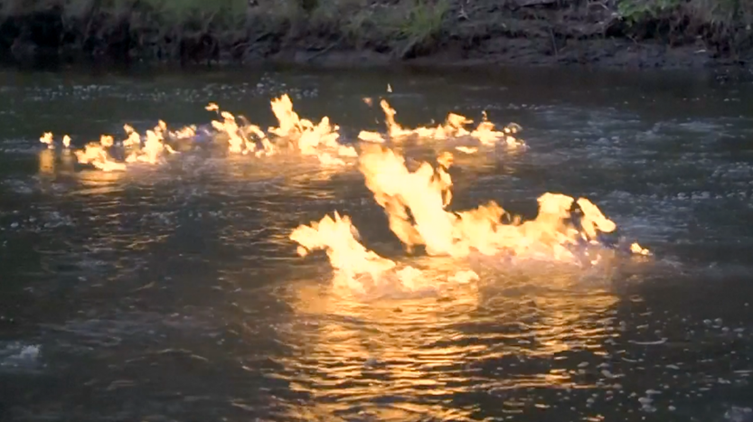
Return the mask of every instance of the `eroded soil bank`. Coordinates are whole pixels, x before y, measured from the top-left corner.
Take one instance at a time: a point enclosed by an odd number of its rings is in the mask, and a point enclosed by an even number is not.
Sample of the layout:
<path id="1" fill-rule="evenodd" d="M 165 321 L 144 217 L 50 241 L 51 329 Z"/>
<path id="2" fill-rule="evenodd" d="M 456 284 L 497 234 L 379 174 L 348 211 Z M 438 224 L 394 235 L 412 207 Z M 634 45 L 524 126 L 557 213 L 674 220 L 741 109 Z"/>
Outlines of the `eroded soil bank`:
<path id="1" fill-rule="evenodd" d="M 469 2 L 465 0 L 397 1 L 364 2 L 359 0 L 268 0 L 267 4 L 244 0 L 223 0 L 205 10 L 200 3 L 184 10 L 159 8 L 153 0 L 107 3 L 91 0 L 71 11 L 73 1 L 40 5 L 18 0 L 22 6 L 5 8 L 0 22 L 0 60 L 18 65 L 82 63 L 86 62 L 216 64 L 303 63 L 338 66 L 371 66 L 407 63 L 426 65 L 583 65 L 617 68 L 697 68 L 727 66 L 747 66 L 753 59 L 753 33 L 742 17 L 729 24 L 704 20 L 682 8 L 629 14 L 623 2 L 652 0 L 521 0 Z"/>

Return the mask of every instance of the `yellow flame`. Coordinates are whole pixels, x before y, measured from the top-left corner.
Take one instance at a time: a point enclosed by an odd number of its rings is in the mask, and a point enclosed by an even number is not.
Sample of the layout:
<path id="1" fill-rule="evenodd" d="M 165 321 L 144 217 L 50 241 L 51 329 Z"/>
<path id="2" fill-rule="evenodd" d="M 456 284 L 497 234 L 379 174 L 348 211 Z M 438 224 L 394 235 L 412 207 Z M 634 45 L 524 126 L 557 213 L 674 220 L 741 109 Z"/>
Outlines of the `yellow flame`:
<path id="1" fill-rule="evenodd" d="M 293 109 L 292 102 L 287 94 L 279 98 L 273 99 L 271 105 L 274 114 L 278 121 L 279 127 L 269 127 L 268 131 L 272 134 L 288 140 L 302 155 L 316 155 L 323 164 L 344 164 L 344 161 L 334 157 L 357 157 L 354 147 L 342 145 L 338 142 L 339 134 L 337 125 L 331 125 L 328 117 L 323 117 L 317 125 L 307 119 L 301 119 Z"/>
<path id="2" fill-rule="evenodd" d="M 40 136 L 40 142 L 44 144 L 46 144 L 49 149 L 53 149 L 54 148 L 53 139 L 53 134 L 50 132 L 45 132 L 41 138 Z"/>
<path id="3" fill-rule="evenodd" d="M 355 280 L 357 276 L 370 275 L 372 280 L 377 281 L 382 279 L 384 273 L 397 267 L 395 262 L 382 257 L 367 249 L 358 241 L 359 235 L 357 229 L 352 225 L 349 216 L 342 217 L 336 212 L 333 217 L 326 216 L 318 222 L 313 222 L 309 225 L 301 225 L 291 233 L 290 239 L 299 244 L 298 252 L 302 257 L 314 250 L 321 249 L 325 250 L 334 269 L 344 275 L 340 280 L 353 290 L 363 290 L 363 286 Z"/>
<path id="4" fill-rule="evenodd" d="M 218 140 L 226 140 L 229 153 L 258 156 L 269 156 L 288 150 L 296 151 L 302 155 L 316 157 L 321 164 L 328 166 L 341 166 L 349 163 L 348 158 L 356 158 L 358 154 L 353 146 L 339 144 L 339 127 L 330 123 L 330 119 L 325 116 L 316 124 L 310 120 L 301 118 L 294 110 L 290 97 L 286 94 L 271 100 L 271 107 L 279 126 L 268 128 L 266 133 L 258 125 L 252 124 L 245 118 L 220 109 L 216 103 L 209 103 L 205 109 L 216 113 L 219 119 L 211 121 L 211 126 L 215 129 Z M 157 126 L 143 136 L 130 125 L 123 125 L 127 138 L 117 144 L 111 135 L 102 135 L 98 146 L 90 144 L 76 154 L 82 158 L 81 163 L 87 163 L 111 170 L 121 170 L 124 165 L 136 162 L 154 164 L 161 162 L 164 155 L 177 152 L 165 140 L 185 140 L 194 138 L 197 134 L 197 127 L 192 125 L 171 131 L 165 121 L 159 120 Z M 443 124 L 433 128 L 421 127 L 414 129 L 404 129 L 395 120 L 395 111 L 384 99 L 380 103 L 386 117 L 389 137 L 398 140 L 407 136 L 430 137 L 438 140 L 464 136 L 475 138 L 483 144 L 490 145 L 502 140 L 511 146 L 525 145 L 514 136 L 519 130 L 519 126 L 511 125 L 497 132 L 493 124 L 484 119 L 474 131 L 464 128 L 473 121 L 457 113 L 450 113 Z M 108 155 L 106 160 L 102 153 L 113 147 L 124 147 L 126 158 L 122 164 Z M 379 133 L 363 131 L 357 136 L 361 140 L 373 143 L 384 143 L 385 139 Z M 52 148 L 52 133 L 45 133 L 40 141 Z M 467 154 L 473 154 L 479 149 L 461 146 L 456 149 Z M 69 145 L 71 138 L 65 137 L 63 145 Z M 365 99 L 366 104 L 371 104 L 371 99 Z"/>
<path id="5" fill-rule="evenodd" d="M 45 132 L 42 137 L 39 138 L 40 142 L 46 145 L 48 149 L 55 149 L 54 142 L 53 132 Z M 63 135 L 62 141 L 64 148 L 69 148 L 71 139 L 68 135 Z"/>
<path id="6" fill-rule="evenodd" d="M 217 112 L 223 121 L 216 120 L 212 122 L 213 128 L 227 138 L 229 152 L 245 154 L 252 153 L 257 156 L 276 154 L 286 149 L 294 150 L 303 155 L 316 156 L 323 165 L 342 165 L 347 163 L 339 157 L 357 157 L 354 147 L 342 145 L 338 143 L 339 134 L 337 125 L 331 125 L 329 119 L 326 115 L 317 125 L 307 119 L 301 119 L 294 109 L 290 98 L 287 94 L 271 100 L 271 108 L 278 122 L 278 126 L 268 128 L 268 133 L 276 138 L 277 143 L 273 143 L 260 127 L 252 124 L 226 111 L 221 111 L 216 104 L 210 103 L 205 109 Z M 243 120 L 243 124 L 238 124 L 238 120 Z"/>
<path id="7" fill-rule="evenodd" d="M 440 159 L 436 168 L 425 162 L 413 173 L 405 167 L 404 158 L 393 151 L 376 145 L 366 145 L 363 150 L 360 161 L 360 168 L 366 179 L 366 185 L 373 193 L 376 201 L 387 213 L 391 229 L 406 246 L 425 245 L 427 254 L 460 257 L 468 256 L 474 250 L 486 255 L 505 253 L 521 257 L 539 257 L 567 261 L 577 261 L 569 247 L 584 242 L 596 243 L 598 233 L 610 233 L 616 229 L 616 225 L 602 214 L 598 207 L 585 198 L 575 199 L 564 194 L 546 193 L 539 197 L 539 213 L 535 219 L 524 222 L 509 216 L 510 223 L 502 223 L 502 217 L 508 214 L 495 202 L 470 210 L 450 213 L 444 209 L 450 204 L 452 180 L 446 169 L 452 164 L 449 158 Z M 582 213 L 579 229 L 571 221 L 573 205 L 578 206 Z M 452 157 L 447 152 L 444 157 Z"/>
<path id="8" fill-rule="evenodd" d="M 647 249 L 642 247 L 636 242 L 632 243 L 630 248 L 632 253 L 634 254 L 646 256 L 650 255 L 650 251 Z"/>
<path id="9" fill-rule="evenodd" d="M 123 128 L 128 136 L 123 142 L 123 146 L 127 149 L 132 149 L 130 148 L 136 149 L 140 148 L 141 142 L 141 137 L 131 126 L 126 124 Z"/>
<path id="10" fill-rule="evenodd" d="M 176 139 L 190 139 L 196 136 L 196 125 L 189 125 L 191 126 L 186 126 L 176 131 L 169 132 L 169 137 Z"/>
<path id="11" fill-rule="evenodd" d="M 159 163 L 164 153 L 176 153 L 169 145 L 163 143 L 164 139 L 159 125 L 155 130 L 146 130 L 146 139 L 141 149 L 135 150 L 126 158 L 126 162 L 142 162 L 151 164 L 155 164 Z"/>
<path id="12" fill-rule="evenodd" d="M 83 150 L 74 151 L 79 163 L 86 164 L 90 164 L 96 168 L 105 172 L 118 171 L 124 171 L 126 167 L 125 163 L 115 161 L 109 154 L 106 147 L 101 143 L 90 142 L 85 146 Z"/>
<path id="13" fill-rule="evenodd" d="M 252 152 L 256 147 L 247 142 L 239 128 L 233 115 L 228 112 L 220 112 L 216 105 L 210 104 L 206 109 L 217 111 L 223 119 L 223 121 L 212 121 L 212 125 L 217 131 L 225 134 L 228 136 L 229 152 L 234 153 L 242 153 L 245 147 L 249 146 Z"/>
<path id="14" fill-rule="evenodd" d="M 363 130 L 359 132 L 358 137 L 359 140 L 367 142 L 380 143 L 384 143 L 386 142 L 382 135 L 377 132 L 367 131 Z"/>
<path id="15" fill-rule="evenodd" d="M 101 135 L 100 140 L 100 144 L 105 148 L 109 148 L 113 146 L 114 144 L 114 139 L 112 136 L 108 135 Z"/>
<path id="16" fill-rule="evenodd" d="M 125 149 L 126 155 L 125 162 L 119 162 L 110 155 L 109 150 L 117 145 L 112 135 L 101 135 L 99 143 L 90 142 L 81 150 L 74 151 L 79 163 L 92 165 L 96 168 L 107 172 L 114 171 L 123 171 L 127 169 L 127 164 L 139 162 L 153 164 L 159 163 L 163 155 L 177 153 L 172 147 L 164 142 L 164 135 L 172 133 L 167 131 L 167 124 L 162 119 L 154 129 L 146 131 L 146 140 L 142 143 L 142 136 L 126 123 L 123 128 L 128 137 L 120 143 Z M 195 133 L 194 128 L 190 126 L 175 132 L 179 137 L 191 132 Z M 66 146 L 70 144 L 70 139 L 67 135 L 63 142 Z"/>
<path id="17" fill-rule="evenodd" d="M 466 154 L 473 154 L 477 152 L 478 150 L 478 148 L 459 146 L 455 148 L 455 149 Z"/>
<path id="18" fill-rule="evenodd" d="M 429 138 L 437 140 L 445 140 L 451 138 L 469 137 L 477 140 L 485 146 L 491 146 L 501 142 L 510 147 L 520 147 L 525 146 L 524 142 L 514 136 L 521 130 L 520 126 L 514 123 L 510 124 L 501 131 L 497 131 L 494 124 L 488 121 L 486 112 L 483 112 L 483 119 L 476 128 L 471 131 L 465 128 L 474 122 L 465 116 L 455 113 L 449 113 L 443 124 L 433 127 L 420 127 L 413 129 L 405 129 L 394 119 L 397 113 L 395 109 L 390 106 L 386 99 L 381 99 L 380 105 L 384 113 L 388 136 L 392 139 L 398 141 L 408 137 L 415 136 L 419 138 Z M 359 135 L 359 139 L 370 142 L 384 142 L 379 135 L 373 132 L 362 131 Z M 467 147 L 463 152 L 472 153 Z"/>
<path id="19" fill-rule="evenodd" d="M 454 258 L 466 258 L 473 252 L 489 256 L 503 255 L 523 259 L 540 259 L 581 265 L 586 261 L 594 265 L 600 261 L 601 255 L 591 256 L 588 245 L 599 245 L 598 235 L 616 230 L 616 224 L 604 216 L 600 209 L 586 198 L 575 198 L 559 193 L 545 193 L 538 198 L 539 211 L 535 219 L 524 221 L 519 217 L 510 215 L 494 201 L 471 210 L 452 212 L 446 210 L 452 199 L 452 181 L 448 171 L 453 161 L 453 155 L 446 151 L 438 157 L 436 167 L 424 161 L 414 172 L 408 169 L 402 156 L 392 150 L 376 144 L 365 144 L 360 157 L 360 170 L 364 174 L 366 186 L 374 195 L 375 200 L 387 213 L 390 229 L 409 249 L 422 244 L 429 256 L 445 255 Z M 364 291 L 364 283 L 378 283 L 386 278 L 396 278 L 403 289 L 414 290 L 422 283 L 422 272 L 414 267 L 406 266 L 398 270 L 395 262 L 377 255 L 358 242 L 358 233 L 348 217 L 341 217 L 336 212 L 334 219 L 328 216 L 308 226 L 299 226 L 289 237 L 299 244 L 299 252 L 302 256 L 315 249 L 324 249 L 339 277 L 338 283 L 355 291 Z M 474 272 L 461 272 L 450 277 L 451 281 L 467 283 L 479 278 Z M 646 255 L 650 253 L 635 243 L 630 250 L 635 254 Z M 370 275 L 369 280 L 363 280 L 362 275 Z"/>
<path id="20" fill-rule="evenodd" d="M 331 264 L 337 274 L 335 285 L 356 292 L 364 292 L 370 287 L 378 287 L 393 282 L 398 282 L 397 287 L 407 291 L 414 291 L 434 282 L 423 277 L 422 271 L 411 266 L 402 266 L 369 250 L 359 242 L 359 234 L 348 216 L 341 216 L 335 211 L 334 218 L 327 215 L 320 221 L 297 227 L 291 234 L 289 238 L 299 244 L 298 254 L 305 257 L 309 252 L 320 249 L 325 250 Z M 448 280 L 462 285 L 478 279 L 478 275 L 468 269 L 450 276 Z"/>
<path id="21" fill-rule="evenodd" d="M 325 116 L 317 123 L 302 118 L 295 112 L 289 95 L 282 95 L 269 103 L 279 125 L 264 131 L 244 118 L 223 110 L 215 103 L 207 104 L 206 110 L 215 112 L 220 119 L 211 122 L 219 140 L 227 142 L 228 152 L 236 154 L 273 155 L 290 149 L 304 156 L 315 156 L 323 166 L 341 166 L 347 164 L 345 158 L 359 157 L 359 169 L 365 178 L 365 183 L 387 215 L 390 229 L 408 249 L 423 246 L 429 256 L 448 256 L 454 259 L 463 259 L 474 253 L 490 256 L 502 255 L 526 259 L 531 258 L 573 263 L 597 263 L 601 255 L 590 256 L 589 245 L 599 245 L 598 235 L 615 231 L 617 225 L 607 218 L 598 207 L 586 198 L 575 198 L 559 193 L 545 193 L 538 198 L 539 214 L 529 221 L 510 215 L 494 201 L 470 210 L 450 211 L 453 181 L 448 171 L 455 158 L 449 151 L 439 154 L 434 165 L 423 161 L 414 172 L 409 170 L 402 155 L 380 145 L 386 141 L 380 133 L 361 131 L 358 138 L 364 141 L 360 158 L 354 147 L 339 144 L 339 128 Z M 325 250 L 338 276 L 336 283 L 356 292 L 396 281 L 402 289 L 417 290 L 429 282 L 422 270 L 380 256 L 360 243 L 358 232 L 348 217 L 335 213 L 309 225 L 300 225 L 289 237 L 299 244 L 299 254 L 305 255 L 314 250 Z M 117 144 L 112 135 L 101 135 L 99 142 L 91 142 L 74 152 L 79 163 L 88 164 L 106 172 L 124 171 L 130 163 L 159 164 L 165 155 L 177 153 L 166 140 L 192 139 L 197 133 L 196 126 L 187 126 L 171 132 L 166 121 L 159 120 L 157 125 L 142 136 L 129 125 L 123 125 L 127 138 Z M 389 139 L 398 140 L 410 136 L 440 140 L 462 137 L 474 138 L 485 146 L 504 144 L 511 147 L 525 146 L 517 137 L 521 127 L 513 123 L 497 131 L 484 112 L 482 120 L 474 130 L 466 128 L 474 122 L 461 114 L 449 113 L 443 124 L 433 127 L 403 128 L 395 119 L 397 112 L 382 98 L 380 104 L 385 115 Z M 474 271 L 461 269 L 448 276 L 450 283 L 465 284 L 480 280 Z M 47 172 L 55 157 L 49 152 L 40 157 L 40 169 Z M 123 146 L 127 155 L 123 163 L 112 158 L 109 150 Z M 649 251 L 634 242 L 629 249 L 635 255 L 650 255 Z M 53 134 L 47 131 L 39 140 L 53 149 Z M 478 151 L 476 147 L 456 146 L 454 150 L 471 155 Z M 66 134 L 62 143 L 67 149 L 71 138 Z"/>

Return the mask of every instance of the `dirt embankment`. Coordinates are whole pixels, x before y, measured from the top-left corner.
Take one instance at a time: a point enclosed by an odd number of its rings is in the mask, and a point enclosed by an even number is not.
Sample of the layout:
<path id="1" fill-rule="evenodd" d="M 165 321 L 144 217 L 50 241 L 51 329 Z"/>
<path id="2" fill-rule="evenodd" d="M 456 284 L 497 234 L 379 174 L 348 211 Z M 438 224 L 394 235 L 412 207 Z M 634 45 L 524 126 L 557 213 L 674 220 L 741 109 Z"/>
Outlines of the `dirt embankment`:
<path id="1" fill-rule="evenodd" d="M 399 62 L 446 65 L 487 64 L 544 65 L 580 64 L 613 67 L 703 67 L 719 65 L 746 65 L 753 57 L 753 34 L 750 23 L 753 12 L 753 0 L 334 0 L 8 0 L 0 12 L 0 60 L 19 64 L 84 62 L 88 60 L 120 62 L 240 63 L 291 62 L 331 65 L 381 65 Z"/>

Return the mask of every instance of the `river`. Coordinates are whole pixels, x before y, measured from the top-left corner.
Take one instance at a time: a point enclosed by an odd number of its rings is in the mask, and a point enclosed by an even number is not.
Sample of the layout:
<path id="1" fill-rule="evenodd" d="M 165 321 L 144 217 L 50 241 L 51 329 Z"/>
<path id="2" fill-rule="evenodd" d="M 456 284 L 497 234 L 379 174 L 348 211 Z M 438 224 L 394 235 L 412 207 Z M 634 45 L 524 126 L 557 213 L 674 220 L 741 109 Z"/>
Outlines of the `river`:
<path id="1" fill-rule="evenodd" d="M 537 69 L 425 71 L 242 70 L 100 73 L 2 71 L 0 78 L 0 421 L 240 421 L 257 420 L 438 421 L 503 420 L 538 421 L 753 421 L 753 336 L 753 260 L 753 84 L 725 84 L 698 74 Z M 59 148 L 48 151 L 38 140 L 42 133 L 69 134 L 78 147 L 106 132 L 120 136 L 126 123 L 144 129 L 163 119 L 171 126 L 208 123 L 214 116 L 203 108 L 211 101 L 266 127 L 275 123 L 269 101 L 287 92 L 300 116 L 318 119 L 325 115 L 341 127 L 341 138 L 352 141 L 361 129 L 383 130 L 381 109 L 367 107 L 362 98 L 388 98 L 402 124 L 411 127 L 442 120 L 450 110 L 478 119 L 484 109 L 495 124 L 519 123 L 528 149 L 459 158 L 452 170 L 455 206 L 466 209 L 493 200 L 522 215 L 536 214 L 536 197 L 547 191 L 587 197 L 618 225 L 619 233 L 652 250 L 651 259 L 627 259 L 607 274 L 584 274 L 528 267 L 486 272 L 475 290 L 449 290 L 430 295 L 362 301 L 339 297 L 329 288 L 332 272 L 323 253 L 299 258 L 290 231 L 335 211 L 351 216 L 366 246 L 389 258 L 440 266 L 441 258 L 407 257 L 356 167 L 334 171 L 311 160 L 287 160 L 189 151 L 170 157 L 165 164 L 107 173 L 76 164 Z M 406 156 L 428 156 L 420 147 Z"/>

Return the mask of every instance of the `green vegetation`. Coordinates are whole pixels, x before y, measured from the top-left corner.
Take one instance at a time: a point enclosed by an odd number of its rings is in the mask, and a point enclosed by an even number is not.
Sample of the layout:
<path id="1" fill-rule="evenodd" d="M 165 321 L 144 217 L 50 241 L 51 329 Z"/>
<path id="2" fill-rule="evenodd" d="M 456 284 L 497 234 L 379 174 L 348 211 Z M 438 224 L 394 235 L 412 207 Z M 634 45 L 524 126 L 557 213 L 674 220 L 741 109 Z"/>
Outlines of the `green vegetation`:
<path id="1" fill-rule="evenodd" d="M 751 47 L 751 24 L 753 24 L 753 0 L 618 0 L 617 7 L 618 15 L 634 30 L 643 37 L 668 37 L 670 41 L 682 43 L 693 37 L 699 37 L 723 50 L 735 51 Z"/>
<path id="2" fill-rule="evenodd" d="M 25 43 L 38 48 L 64 48 L 72 52 L 99 55 L 105 54 L 134 56 L 147 59 L 208 58 L 217 59 L 222 52 L 242 54 L 256 41 L 272 39 L 279 44 L 293 44 L 302 39 L 337 42 L 340 47 L 371 48 L 395 51 L 407 56 L 413 50 L 430 51 L 441 41 L 442 27 L 449 8 L 449 0 L 439 0 L 428 5 L 425 0 L 399 1 L 396 6 L 373 4 L 364 0 L 261 0 L 257 7 L 249 7 L 248 0 L 6 0 L 0 7 L 0 49 L 11 49 Z"/>
<path id="3" fill-rule="evenodd" d="M 727 26 L 744 25 L 750 24 L 753 17 L 753 1 L 749 0 L 622 0 L 616 5 L 620 16 L 633 24 L 637 24 L 652 19 L 670 19 L 679 20 L 688 19 L 697 24 L 723 25 Z"/>
<path id="4" fill-rule="evenodd" d="M 16 57 L 36 53 L 124 57 L 134 55 L 148 59 L 174 59 L 201 46 L 210 55 L 220 47 L 219 43 L 241 38 L 247 25 L 245 0 L 5 0 L 0 11 L 0 49 L 8 49 Z"/>
<path id="5" fill-rule="evenodd" d="M 700 42 L 724 54 L 734 55 L 744 50 L 753 50 L 753 0 L 559 0 L 554 3 L 543 0 L 526 0 L 523 6 L 515 5 L 523 0 L 260 0 L 251 7 L 249 0 L 5 0 L 0 3 L 0 53 L 9 52 L 17 59 L 46 53 L 74 59 L 84 56 L 122 59 L 211 61 L 251 57 L 262 58 L 283 50 L 327 51 L 331 49 L 370 50 L 389 53 L 398 59 L 430 54 L 451 42 L 471 48 L 482 40 L 497 37 L 536 39 L 556 55 L 568 39 L 626 37 L 635 40 L 654 40 L 672 45 L 691 45 Z"/>

